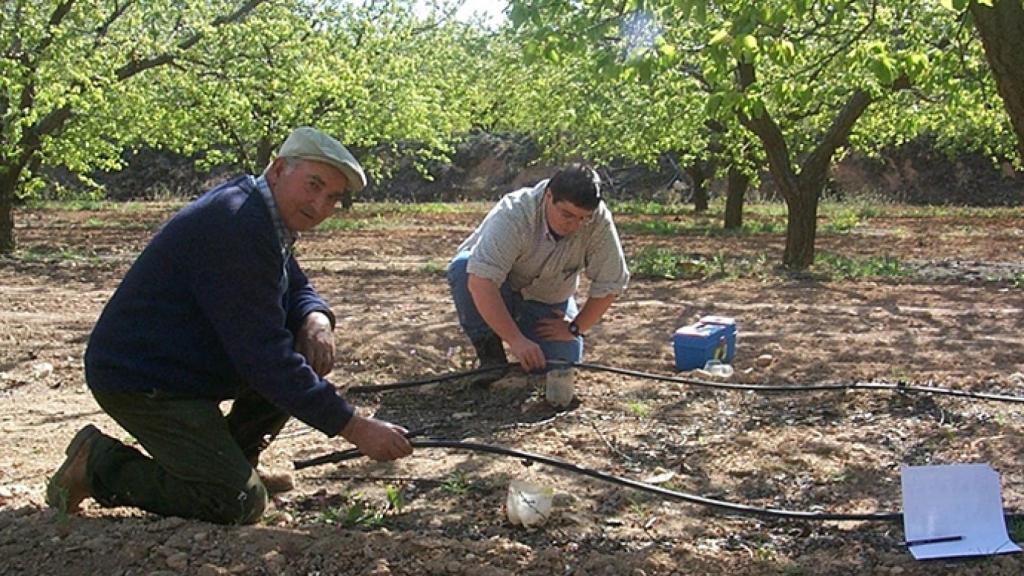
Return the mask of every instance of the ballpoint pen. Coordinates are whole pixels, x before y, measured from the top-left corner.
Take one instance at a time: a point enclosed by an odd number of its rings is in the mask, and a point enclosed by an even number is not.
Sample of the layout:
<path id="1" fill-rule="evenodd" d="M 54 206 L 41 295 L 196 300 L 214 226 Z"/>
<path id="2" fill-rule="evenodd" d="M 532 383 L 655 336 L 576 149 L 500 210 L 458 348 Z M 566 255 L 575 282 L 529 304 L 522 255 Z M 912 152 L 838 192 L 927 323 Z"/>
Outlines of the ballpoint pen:
<path id="1" fill-rule="evenodd" d="M 948 536 L 909 540 L 905 541 L 903 544 L 907 546 L 913 546 L 948 542 L 959 541 L 963 539 L 963 536 L 957 535 L 955 536 Z"/>

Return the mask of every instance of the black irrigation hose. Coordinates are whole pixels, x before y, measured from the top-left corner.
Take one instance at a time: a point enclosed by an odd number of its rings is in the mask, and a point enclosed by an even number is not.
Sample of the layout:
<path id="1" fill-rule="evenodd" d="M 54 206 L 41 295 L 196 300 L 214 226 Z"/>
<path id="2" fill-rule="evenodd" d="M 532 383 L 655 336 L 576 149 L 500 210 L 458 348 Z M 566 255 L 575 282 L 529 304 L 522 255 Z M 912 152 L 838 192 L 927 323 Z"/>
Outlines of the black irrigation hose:
<path id="1" fill-rule="evenodd" d="M 437 383 L 464 378 L 480 374 L 495 372 L 501 370 L 507 370 L 512 366 L 516 366 L 519 364 L 512 363 L 505 365 L 498 365 L 474 369 L 469 371 L 449 373 L 439 376 L 397 382 L 388 384 L 352 386 L 344 390 L 348 393 L 374 392 L 408 388 Z"/>
<path id="2" fill-rule="evenodd" d="M 440 448 L 480 452 L 513 457 L 532 462 L 537 462 L 603 481 L 655 494 L 668 498 L 742 514 L 767 517 L 819 521 L 896 521 L 902 519 L 902 513 L 894 512 L 854 513 L 840 513 L 810 512 L 765 508 L 733 503 L 669 489 L 635 480 L 620 477 L 584 467 L 551 457 L 487 444 L 441 439 L 410 439 L 410 445 L 419 448 Z M 329 463 L 335 463 L 359 458 L 363 455 L 353 448 L 305 460 L 293 461 L 296 470 Z"/>
<path id="3" fill-rule="evenodd" d="M 664 497 L 742 514 L 767 517 L 820 521 L 896 521 L 902 519 L 902 512 L 844 513 L 811 512 L 766 508 L 733 503 L 682 492 L 586 468 L 551 457 L 487 444 L 441 439 L 410 439 L 410 445 L 419 448 L 441 448 L 473 451 L 514 457 L 531 462 L 537 462 L 600 480 L 659 495 Z M 885 390 L 922 393 L 1015 403 L 1024 403 L 1024 397 L 969 392 L 935 387 L 871 382 L 846 384 L 780 385 L 763 386 L 724 382 L 713 382 L 699 379 L 667 376 L 594 364 L 549 361 L 550 365 L 581 368 L 661 381 L 680 383 L 709 388 L 767 393 L 856 390 Z M 355 386 L 348 388 L 348 392 L 375 392 L 408 388 L 458 379 L 480 374 L 509 369 L 517 364 L 502 365 L 480 368 L 474 370 L 388 384 Z M 350 449 L 305 460 L 293 461 L 296 470 L 319 465 L 355 459 L 363 455 L 356 450 Z M 416 436 L 421 432 L 409 432 L 408 437 Z"/>
<path id="4" fill-rule="evenodd" d="M 846 390 L 885 390 L 934 394 L 1013 403 L 1024 403 L 1024 397 L 972 392 L 937 387 L 910 385 L 903 383 L 857 382 L 849 384 L 772 385 L 752 385 L 724 382 L 720 383 L 688 378 L 666 376 L 645 372 L 587 363 L 574 363 L 570 366 L 576 366 L 591 370 L 608 372 L 655 380 L 682 383 L 712 388 L 770 393 L 777 392 L 833 391 Z"/>
<path id="5" fill-rule="evenodd" d="M 972 392 L 937 387 L 871 382 L 858 382 L 847 384 L 773 385 L 753 385 L 725 382 L 715 382 L 692 378 L 668 376 L 633 370 L 588 363 L 572 363 L 556 361 L 548 361 L 549 365 L 580 368 L 588 370 L 607 372 L 653 380 L 679 383 L 708 388 L 765 393 L 776 393 L 822 391 L 865 390 L 883 390 L 953 396 L 965 398 L 1013 403 L 1024 403 L 1024 397 Z M 346 390 L 353 393 L 385 391 L 408 388 L 454 380 L 480 374 L 505 370 L 518 364 L 510 363 L 506 365 L 491 366 L 463 372 L 450 373 L 440 376 L 396 382 L 388 384 L 353 386 Z"/>

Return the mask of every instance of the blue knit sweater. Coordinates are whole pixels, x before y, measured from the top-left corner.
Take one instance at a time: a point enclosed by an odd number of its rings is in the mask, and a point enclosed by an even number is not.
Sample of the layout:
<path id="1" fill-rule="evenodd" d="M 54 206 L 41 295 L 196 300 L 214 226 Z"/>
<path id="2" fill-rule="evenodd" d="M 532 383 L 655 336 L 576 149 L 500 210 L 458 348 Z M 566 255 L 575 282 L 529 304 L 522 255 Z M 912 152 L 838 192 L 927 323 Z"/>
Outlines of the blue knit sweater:
<path id="1" fill-rule="evenodd" d="M 304 317 L 312 311 L 325 312 L 334 324 L 334 316 L 290 255 L 284 263 L 279 240 L 269 211 L 252 177 L 243 176 L 209 191 L 169 220 L 141 253 L 102 312 L 91 335 L 85 356 L 87 384 L 96 391 L 147 392 L 157 390 L 194 397 L 222 400 L 233 397 L 243 382 L 285 411 L 330 436 L 337 435 L 353 415 L 353 408 L 294 351 L 294 337 Z M 288 286 L 283 284 L 284 265 L 288 266 Z"/>

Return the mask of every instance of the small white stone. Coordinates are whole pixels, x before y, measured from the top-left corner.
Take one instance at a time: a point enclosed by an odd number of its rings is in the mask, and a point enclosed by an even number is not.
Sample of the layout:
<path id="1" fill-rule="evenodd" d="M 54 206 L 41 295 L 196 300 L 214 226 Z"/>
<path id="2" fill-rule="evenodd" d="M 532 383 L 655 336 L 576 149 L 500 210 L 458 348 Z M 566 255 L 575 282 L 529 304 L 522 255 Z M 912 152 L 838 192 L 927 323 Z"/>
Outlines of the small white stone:
<path id="1" fill-rule="evenodd" d="M 31 372 L 34 379 L 39 380 L 43 380 L 49 377 L 54 371 L 54 365 L 48 362 L 39 362 L 31 365 Z"/>

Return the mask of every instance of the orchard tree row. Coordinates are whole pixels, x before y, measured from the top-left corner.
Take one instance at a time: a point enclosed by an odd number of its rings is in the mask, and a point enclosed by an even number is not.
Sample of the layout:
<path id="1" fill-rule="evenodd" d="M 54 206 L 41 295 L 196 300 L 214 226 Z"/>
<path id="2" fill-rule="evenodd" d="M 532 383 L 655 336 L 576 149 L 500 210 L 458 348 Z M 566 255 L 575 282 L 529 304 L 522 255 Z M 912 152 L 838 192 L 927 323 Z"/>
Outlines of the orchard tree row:
<path id="1" fill-rule="evenodd" d="M 454 136 L 467 132 L 486 115 L 496 95 L 491 88 L 496 71 L 489 69 L 490 30 L 453 20 L 451 7 L 441 7 L 425 15 L 417 15 L 410 0 L 386 0 L 358 3 L 304 0 L 9 0 L 0 10 L 0 254 L 14 250 L 14 208 L 17 200 L 39 192 L 41 167 L 62 165 L 82 175 L 96 168 L 117 169 L 123 149 L 145 145 L 190 154 L 205 152 L 209 163 L 231 161 L 251 171 L 260 171 L 292 127 L 310 123 L 336 135 L 355 148 L 389 146 L 408 141 L 417 142 L 424 157 L 445 154 Z"/>
<path id="2" fill-rule="evenodd" d="M 1017 134 L 1024 133 L 1024 18 L 1021 0 L 511 0 L 506 21 L 494 28 L 453 18 L 457 2 L 430 4 L 408 0 L 367 0 L 363 3 L 322 0 L 9 0 L 0 11 L 0 253 L 13 251 L 15 202 L 39 191 L 41 167 L 63 165 L 83 175 L 96 168 L 116 169 L 123 149 L 144 145 L 192 154 L 204 152 L 209 163 L 231 162 L 256 173 L 294 125 L 316 124 L 362 151 L 414 142 L 422 160 L 445 157 L 455 140 L 475 128 L 527 133 L 554 159 L 581 156 L 600 162 L 616 159 L 653 164 L 664 153 L 678 159 L 697 186 L 696 208 L 707 207 L 701 184 L 716 175 L 728 177 L 726 227 L 740 226 L 744 191 L 759 174 L 768 172 L 789 208 L 784 265 L 799 270 L 813 263 L 817 203 L 831 164 L 849 148 L 868 153 L 927 133 L 950 150 L 981 150 L 995 158 L 1024 157 Z M 366 155 L 371 172 L 385 170 Z"/>
<path id="3" fill-rule="evenodd" d="M 525 37 L 525 53 L 562 72 L 549 93 L 564 100 L 560 114 L 517 118 L 534 132 L 546 133 L 552 145 L 648 159 L 665 150 L 679 154 L 696 184 L 717 168 L 728 174 L 726 227 L 740 225 L 743 193 L 750 178 L 766 170 L 789 207 L 783 265 L 800 270 L 813 264 L 818 200 L 835 157 L 852 147 L 866 153 L 928 133 L 949 149 L 983 150 L 994 157 L 1013 157 L 1016 139 L 999 95 L 1012 115 L 1012 101 L 1020 108 L 1020 133 L 1024 133 L 1023 41 L 1024 25 L 1020 0 L 975 1 L 903 0 L 642 0 L 610 1 L 525 0 L 514 3 L 510 19 Z M 553 116 L 560 124 L 544 129 Z M 996 55 L 991 71 L 985 59 Z"/>

